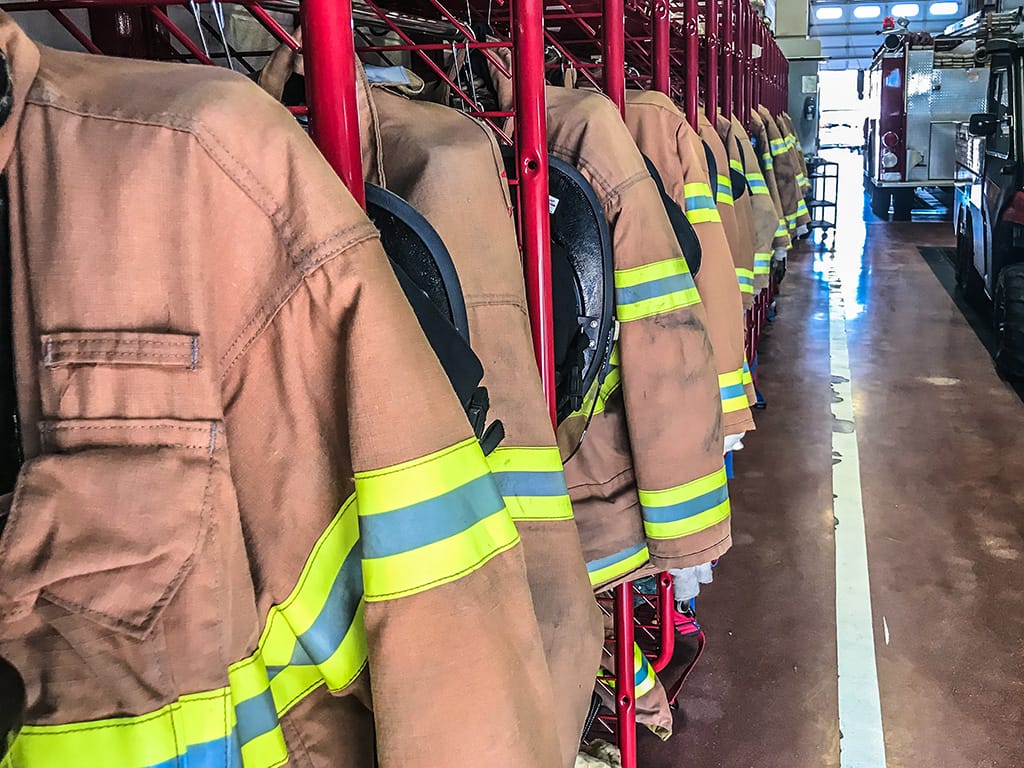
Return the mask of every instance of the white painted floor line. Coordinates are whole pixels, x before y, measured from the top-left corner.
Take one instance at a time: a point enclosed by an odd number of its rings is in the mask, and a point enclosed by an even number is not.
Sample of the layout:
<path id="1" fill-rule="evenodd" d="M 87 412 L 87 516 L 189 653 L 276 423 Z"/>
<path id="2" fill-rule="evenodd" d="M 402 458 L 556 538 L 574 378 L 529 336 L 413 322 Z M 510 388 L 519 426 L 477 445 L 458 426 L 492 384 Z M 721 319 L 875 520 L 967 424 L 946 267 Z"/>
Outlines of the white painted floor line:
<path id="1" fill-rule="evenodd" d="M 833 451 L 833 507 L 835 519 L 836 608 L 840 742 L 840 768 L 886 768 L 886 759 L 876 661 L 858 447 L 853 405 L 846 322 L 840 278 L 833 267 L 829 277 L 830 372 L 832 377 Z"/>

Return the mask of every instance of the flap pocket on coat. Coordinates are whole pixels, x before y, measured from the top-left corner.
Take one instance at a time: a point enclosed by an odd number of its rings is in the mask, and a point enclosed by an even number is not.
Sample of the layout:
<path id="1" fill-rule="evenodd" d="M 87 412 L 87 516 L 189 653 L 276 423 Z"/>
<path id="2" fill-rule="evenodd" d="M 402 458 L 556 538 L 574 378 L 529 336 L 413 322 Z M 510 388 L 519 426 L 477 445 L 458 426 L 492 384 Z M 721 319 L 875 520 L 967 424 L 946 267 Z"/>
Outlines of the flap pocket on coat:
<path id="1" fill-rule="evenodd" d="M 0 618 L 26 614 L 43 600 L 114 630 L 141 639 L 146 636 L 187 575 L 207 528 L 219 422 L 136 419 L 45 422 L 40 426 L 45 454 L 28 462 L 20 474 L 7 526 L 0 541 Z"/>
<path id="2" fill-rule="evenodd" d="M 199 364 L 199 336 L 195 334 L 164 332 L 153 333 L 129 331 L 69 331 L 54 333 L 48 333 L 41 336 L 43 366 L 50 369 L 80 365 L 137 365 L 196 369 Z"/>

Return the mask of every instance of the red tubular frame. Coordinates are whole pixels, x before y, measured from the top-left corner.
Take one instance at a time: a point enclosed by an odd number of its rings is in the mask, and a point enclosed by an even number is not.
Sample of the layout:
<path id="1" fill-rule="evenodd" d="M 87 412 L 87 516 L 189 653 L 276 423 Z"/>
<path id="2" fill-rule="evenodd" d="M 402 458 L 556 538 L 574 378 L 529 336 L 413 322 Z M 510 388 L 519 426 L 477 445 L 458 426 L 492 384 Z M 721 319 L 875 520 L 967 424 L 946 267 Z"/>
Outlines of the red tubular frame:
<path id="1" fill-rule="evenodd" d="M 625 109 L 625 49 L 624 0 L 603 0 L 602 57 L 604 91 L 624 116 Z"/>
<path id="2" fill-rule="evenodd" d="M 698 22 L 698 9 L 697 0 L 684 0 L 685 61 L 684 74 L 685 80 L 684 109 L 691 126 L 696 130 L 698 124 L 699 102 L 698 88 L 699 72 L 699 48 L 700 42 Z"/>
<path id="3" fill-rule="evenodd" d="M 355 87 L 355 55 L 352 31 L 353 16 L 350 3 L 336 0 L 305 0 L 301 5 L 302 26 L 304 31 L 303 46 L 308 104 L 315 105 L 311 113 L 311 133 L 320 150 L 362 207 L 366 205 L 359 137 L 358 111 Z"/>
<path id="4" fill-rule="evenodd" d="M 733 17 L 735 0 L 722 0 L 721 13 L 722 22 L 720 28 L 722 59 L 720 63 L 721 91 L 720 96 L 723 115 L 729 120 L 734 112 L 735 98 L 734 90 L 735 42 Z"/>
<path id="5" fill-rule="evenodd" d="M 523 252 L 525 284 L 536 358 L 552 423 L 556 423 L 553 322 L 549 219 L 548 174 L 544 55 L 543 0 L 515 0 L 512 10 L 513 39 L 515 46 L 513 60 L 516 107 L 515 132 L 519 178 L 521 244 Z"/>
<path id="6" fill-rule="evenodd" d="M 759 15 L 751 7 L 750 11 L 752 28 L 752 43 L 758 47 L 756 54 L 752 52 L 753 59 L 752 64 L 753 85 L 752 92 L 753 99 L 752 108 L 756 109 L 763 103 L 765 70 L 764 65 L 764 38 L 765 26 Z"/>
<path id="7" fill-rule="evenodd" d="M 627 581 L 614 589 L 614 649 L 616 673 L 615 694 L 618 744 L 624 768 L 636 768 L 636 717 L 634 651 L 634 611 L 632 583 Z M 625 53 L 624 0 L 603 0 L 602 58 L 604 91 L 624 116 L 625 110 Z"/>
<path id="8" fill-rule="evenodd" d="M 651 32 L 653 40 L 652 49 L 653 60 L 652 65 L 652 88 L 671 96 L 670 67 L 670 34 L 669 5 L 668 0 L 654 0 L 651 4 Z"/>
<path id="9" fill-rule="evenodd" d="M 705 16 L 705 113 L 712 126 L 716 126 L 719 107 L 719 18 L 718 0 L 706 0 Z M 716 180 L 712 179 L 712 189 Z"/>
<path id="10" fill-rule="evenodd" d="M 751 118 L 751 74 L 750 41 L 748 5 L 744 0 L 737 0 L 737 66 L 742 68 L 740 72 L 741 76 L 737 78 L 737 90 L 740 114 L 739 116 L 743 124 L 749 129 Z"/>
<path id="11" fill-rule="evenodd" d="M 519 232 L 533 342 L 549 411 L 555 416 L 545 85 L 545 42 L 553 45 L 578 67 L 582 77 L 605 92 L 623 111 L 627 76 L 631 84 L 647 85 L 683 101 L 688 121 L 696 128 L 699 115 L 700 86 L 704 86 L 706 114 L 715 126 L 719 109 L 749 125 L 751 111 L 763 102 L 775 115 L 787 108 L 788 63 L 748 0 L 706 0 L 704 74 L 700 70 L 701 59 L 698 0 L 600 0 L 556 0 L 562 9 L 547 15 L 567 27 L 556 34 L 544 28 L 544 0 L 499 0 L 494 5 L 506 14 L 513 51 L 514 112 L 484 112 L 430 56 L 450 46 L 415 42 L 378 4 L 392 8 L 400 0 L 366 0 L 365 4 L 404 41 L 399 46 L 369 45 L 359 51 L 413 51 L 463 98 L 470 114 L 489 120 L 499 136 L 516 147 L 517 179 L 511 180 L 519 197 Z M 301 0 L 300 9 L 303 24 L 307 91 L 314 141 L 359 202 L 364 200 L 355 82 L 356 50 L 352 36 L 352 9 L 348 0 Z M 664 671 L 675 651 L 675 609 L 671 574 L 659 574 L 655 618 L 638 622 L 634 609 L 634 586 L 627 582 L 614 589 L 612 598 L 600 597 L 602 605 L 612 604 L 617 734 L 624 768 L 637 768 L 634 644 L 638 634 L 656 672 Z M 86 50 L 99 51 L 90 38 L 63 13 L 62 9 L 124 6 L 149 8 L 178 45 L 176 58 L 214 63 L 164 12 L 166 6 L 188 4 L 185 0 L 2 0 L 0 6 L 12 10 L 48 10 Z M 489 49 L 507 44 L 478 41 L 461 17 L 444 6 L 449 0 L 420 0 L 419 7 L 432 7 L 468 41 L 465 46 L 495 60 Z M 747 352 L 752 362 L 775 288 L 774 282 L 747 314 Z M 300 46 L 255 0 L 237 0 L 276 38 L 296 51 Z M 501 122 L 511 115 L 515 126 L 514 139 L 501 131 Z M 599 50 L 603 57 L 599 66 L 589 58 Z M 626 57 L 639 71 L 626 73 Z M 761 48 L 760 58 L 751 56 L 754 44 Z"/>

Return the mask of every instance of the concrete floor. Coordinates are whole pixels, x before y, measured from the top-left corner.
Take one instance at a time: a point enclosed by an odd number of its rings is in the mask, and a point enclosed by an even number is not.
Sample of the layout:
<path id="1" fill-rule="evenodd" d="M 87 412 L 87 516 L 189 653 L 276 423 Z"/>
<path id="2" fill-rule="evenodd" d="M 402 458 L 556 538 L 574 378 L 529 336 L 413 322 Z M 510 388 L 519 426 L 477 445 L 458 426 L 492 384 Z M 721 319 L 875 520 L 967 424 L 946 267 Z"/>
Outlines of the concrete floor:
<path id="1" fill-rule="evenodd" d="M 828 768 L 841 765 L 837 691 L 836 572 L 832 499 L 832 428 L 829 352 L 829 267 L 842 279 L 858 441 L 874 637 L 886 757 L 884 766 L 842 762 L 850 768 L 1017 768 L 1024 766 L 1024 471 L 1024 403 L 995 373 L 987 352 L 918 250 L 918 245 L 953 245 L 950 223 L 864 223 L 858 185 L 847 184 L 833 254 L 803 245 L 793 252 L 778 302 L 779 316 L 761 346 L 761 388 L 769 404 L 737 459 L 733 495 L 735 545 L 698 601 L 698 616 L 708 635 L 708 648 L 680 698 L 675 734 L 666 744 L 641 733 L 639 765 L 645 768 Z"/>

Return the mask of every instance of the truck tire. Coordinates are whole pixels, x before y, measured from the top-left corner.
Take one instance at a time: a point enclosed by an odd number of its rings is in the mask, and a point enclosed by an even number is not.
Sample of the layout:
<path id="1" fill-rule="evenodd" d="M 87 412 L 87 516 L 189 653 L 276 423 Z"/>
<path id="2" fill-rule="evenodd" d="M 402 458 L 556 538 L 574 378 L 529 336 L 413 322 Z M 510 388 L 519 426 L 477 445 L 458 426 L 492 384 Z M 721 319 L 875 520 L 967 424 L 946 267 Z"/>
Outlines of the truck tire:
<path id="1" fill-rule="evenodd" d="M 893 200 L 893 221 L 910 221 L 915 197 L 915 190 L 912 188 L 901 188 L 894 189 L 892 194 Z"/>
<path id="2" fill-rule="evenodd" d="M 1001 270 L 996 283 L 994 305 L 994 316 L 996 335 L 996 346 L 995 363 L 998 372 L 1007 379 L 1024 379 L 1024 263 L 1007 266 Z"/>
<path id="3" fill-rule="evenodd" d="M 879 187 L 871 183 L 869 185 L 870 207 L 875 214 L 888 221 L 890 200 L 892 196 L 892 192 L 888 189 Z"/>

